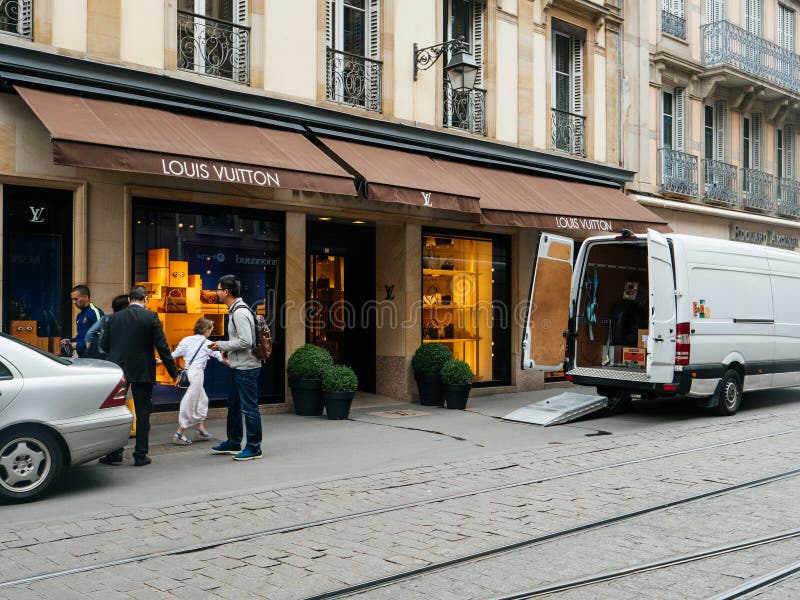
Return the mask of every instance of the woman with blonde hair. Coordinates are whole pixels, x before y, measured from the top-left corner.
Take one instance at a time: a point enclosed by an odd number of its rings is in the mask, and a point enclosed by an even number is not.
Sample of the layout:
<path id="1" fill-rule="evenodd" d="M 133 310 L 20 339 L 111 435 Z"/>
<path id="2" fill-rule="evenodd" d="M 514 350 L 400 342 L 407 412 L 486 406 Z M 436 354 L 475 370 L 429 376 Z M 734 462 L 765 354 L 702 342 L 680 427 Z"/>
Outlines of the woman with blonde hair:
<path id="1" fill-rule="evenodd" d="M 208 404 L 208 398 L 204 388 L 204 371 L 208 360 L 213 357 L 223 364 L 227 365 L 227 361 L 219 351 L 209 349 L 208 339 L 214 329 L 214 323 L 210 320 L 202 317 L 197 320 L 194 329 L 194 335 L 183 338 L 172 353 L 172 358 L 183 357 L 190 384 L 181 401 L 179 413 L 179 426 L 173 437 L 173 443 L 177 445 L 188 445 L 192 443 L 184 434 L 184 430 L 195 425 L 195 439 L 199 441 L 208 440 L 212 437 L 204 428 L 203 423 L 207 416 Z"/>

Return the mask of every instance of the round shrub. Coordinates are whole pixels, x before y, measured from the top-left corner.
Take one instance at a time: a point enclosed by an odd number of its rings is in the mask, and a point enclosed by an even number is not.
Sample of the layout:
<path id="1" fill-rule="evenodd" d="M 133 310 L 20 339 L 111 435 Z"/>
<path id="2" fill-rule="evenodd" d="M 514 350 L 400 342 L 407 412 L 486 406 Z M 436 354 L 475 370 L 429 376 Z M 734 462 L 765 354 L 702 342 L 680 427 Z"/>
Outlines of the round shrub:
<path id="1" fill-rule="evenodd" d="M 423 343 L 416 351 L 412 359 L 412 368 L 416 371 L 424 373 L 436 373 L 440 372 L 444 364 L 453 359 L 452 353 L 448 347 L 441 343 L 436 342 L 434 343 Z"/>
<path id="2" fill-rule="evenodd" d="M 465 385 L 472 384 L 473 380 L 473 374 L 470 367 L 466 362 L 459 360 L 450 360 L 441 368 L 441 378 L 443 384 L 454 385 Z"/>
<path id="3" fill-rule="evenodd" d="M 358 385 L 358 380 L 354 371 L 349 366 L 333 365 L 324 369 L 322 373 L 322 388 L 323 392 L 356 392 Z"/>
<path id="4" fill-rule="evenodd" d="M 320 379 L 325 368 L 333 365 L 333 360 L 329 352 L 323 348 L 312 344 L 305 344 L 292 353 L 287 363 L 287 374 L 289 378 Z"/>

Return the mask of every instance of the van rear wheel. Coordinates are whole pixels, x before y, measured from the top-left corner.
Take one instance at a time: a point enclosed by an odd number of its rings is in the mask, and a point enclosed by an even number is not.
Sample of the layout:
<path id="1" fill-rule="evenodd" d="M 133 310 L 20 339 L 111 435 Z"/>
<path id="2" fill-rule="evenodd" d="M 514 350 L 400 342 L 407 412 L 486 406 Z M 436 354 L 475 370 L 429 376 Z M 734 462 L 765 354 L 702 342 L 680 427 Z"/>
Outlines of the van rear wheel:
<path id="1" fill-rule="evenodd" d="M 742 396 L 742 379 L 738 372 L 732 369 L 728 369 L 723 375 L 714 393 L 714 398 L 717 402 L 716 407 L 717 414 L 724 416 L 730 416 L 736 413 L 741 406 Z"/>
<path id="2" fill-rule="evenodd" d="M 612 389 L 598 388 L 598 394 L 608 397 L 608 403 L 605 412 L 608 415 L 618 414 L 626 411 L 630 406 L 632 402 L 631 394 L 626 392 L 616 391 Z"/>

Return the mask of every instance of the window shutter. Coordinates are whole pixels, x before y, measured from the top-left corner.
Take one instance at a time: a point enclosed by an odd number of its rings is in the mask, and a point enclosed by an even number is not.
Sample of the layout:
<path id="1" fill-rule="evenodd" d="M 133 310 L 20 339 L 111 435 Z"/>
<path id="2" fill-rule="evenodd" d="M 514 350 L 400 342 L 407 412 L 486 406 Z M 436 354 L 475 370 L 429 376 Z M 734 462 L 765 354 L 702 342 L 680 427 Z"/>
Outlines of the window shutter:
<path id="1" fill-rule="evenodd" d="M 780 47 L 793 51 L 794 49 L 794 12 L 783 5 L 779 4 L 778 7 L 778 39 Z"/>
<path id="2" fill-rule="evenodd" d="M 235 81 L 242 83 L 249 84 L 249 30 L 236 28 L 235 30 L 233 44 L 234 50 L 232 58 L 233 65 L 233 77 Z M 248 23 L 248 0 L 235 0 L 233 15 L 233 20 L 236 25 L 246 26 Z"/>
<path id="3" fill-rule="evenodd" d="M 377 61 L 380 60 L 380 38 L 381 34 L 380 7 L 381 0 L 368 0 L 368 38 L 365 45 L 367 58 Z M 377 112 L 381 112 L 381 72 L 379 64 L 364 60 L 365 68 L 365 85 L 366 91 L 365 104 L 367 109 Z"/>
<path id="4" fill-rule="evenodd" d="M 674 142 L 676 150 L 683 152 L 684 150 L 685 128 L 685 94 L 683 88 L 676 88 L 674 94 L 674 112 L 675 116 L 674 120 L 675 134 L 675 138 Z"/>
<path id="5" fill-rule="evenodd" d="M 326 0 L 325 6 L 326 42 L 326 47 L 335 49 L 335 37 L 334 33 L 335 29 L 335 0 Z"/>
<path id="6" fill-rule="evenodd" d="M 791 125 L 784 128 L 784 151 L 785 161 L 784 176 L 788 179 L 794 179 L 794 129 Z"/>
<path id="7" fill-rule="evenodd" d="M 483 0 L 476 0 L 471 4 L 473 5 L 472 34 L 472 48 L 470 49 L 478 66 L 478 70 L 475 83 L 476 87 L 482 87 L 484 78 L 484 62 L 483 58 L 484 48 L 484 4 Z"/>
<path id="8" fill-rule="evenodd" d="M 725 140 L 726 110 L 725 101 L 718 101 L 715 105 L 715 124 L 714 138 L 715 136 L 714 160 L 720 161 L 724 161 L 725 157 Z"/>
<path id="9" fill-rule="evenodd" d="M 704 23 L 708 24 L 723 20 L 725 19 L 725 7 L 724 0 L 705 0 L 704 7 Z"/>
<path id="10" fill-rule="evenodd" d="M 577 38 L 570 38 L 572 47 L 572 113 L 583 115 L 583 41 Z"/>
<path id="11" fill-rule="evenodd" d="M 761 35 L 761 0 L 745 0 L 745 21 L 746 27 L 749 32 L 759 36 Z"/>
<path id="12" fill-rule="evenodd" d="M 32 10 L 33 2 L 31 1 L 19 0 L 18 32 L 22 37 L 32 38 Z"/>
<path id="13" fill-rule="evenodd" d="M 754 113 L 751 120 L 752 126 L 752 131 L 751 135 L 752 139 L 752 154 L 753 158 L 752 163 L 752 168 L 755 170 L 761 170 L 761 164 L 760 160 L 761 156 L 761 113 Z"/>
<path id="14" fill-rule="evenodd" d="M 684 0 L 674 0 L 675 2 L 675 14 L 683 19 L 684 15 Z"/>

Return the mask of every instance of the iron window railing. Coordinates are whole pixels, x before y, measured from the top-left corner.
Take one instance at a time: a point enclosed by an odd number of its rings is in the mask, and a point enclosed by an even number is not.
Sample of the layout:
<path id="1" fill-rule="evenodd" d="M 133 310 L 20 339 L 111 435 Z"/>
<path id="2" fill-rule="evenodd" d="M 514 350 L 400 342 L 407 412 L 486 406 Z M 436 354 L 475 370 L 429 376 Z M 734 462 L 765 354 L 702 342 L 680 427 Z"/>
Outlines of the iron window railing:
<path id="1" fill-rule="evenodd" d="M 669 11 L 662 9 L 661 15 L 662 31 L 669 34 L 682 39 L 686 39 L 686 21 L 684 17 L 675 14 Z"/>
<path id="2" fill-rule="evenodd" d="M 707 159 L 703 159 L 704 184 L 703 197 L 707 202 L 720 203 L 733 207 L 739 206 L 737 191 L 737 168 L 733 165 L 720 161 Z"/>
<path id="3" fill-rule="evenodd" d="M 361 108 L 374 112 L 382 112 L 382 62 L 342 51 L 327 48 L 326 69 L 326 97 L 330 101 Z"/>
<path id="4" fill-rule="evenodd" d="M 202 15 L 182 11 L 178 11 L 178 50 L 177 63 L 179 69 L 200 73 L 249 85 L 249 74 L 250 28 L 244 26 Z"/>
<path id="5" fill-rule="evenodd" d="M 31 39 L 32 37 L 32 6 L 33 0 L 0 0 L 0 32 L 12 34 Z"/>
<path id="6" fill-rule="evenodd" d="M 552 110 L 551 135 L 552 147 L 557 150 L 563 151 L 575 155 L 585 157 L 586 153 L 585 138 L 585 116 L 564 111 L 553 108 Z"/>
<path id="7" fill-rule="evenodd" d="M 693 155 L 667 148 L 660 148 L 658 152 L 658 163 L 660 171 L 659 178 L 662 192 L 694 197 L 698 196 L 698 158 Z"/>
<path id="8" fill-rule="evenodd" d="M 778 195 L 777 210 L 778 214 L 795 218 L 800 217 L 800 182 L 787 178 L 777 178 L 777 185 Z"/>
<path id="9" fill-rule="evenodd" d="M 486 90 L 478 88 L 470 89 L 466 88 L 454 89 L 446 78 L 444 84 L 444 98 L 443 123 L 445 127 L 461 129 L 474 134 L 486 135 Z"/>
<path id="10" fill-rule="evenodd" d="M 773 194 L 774 182 L 774 176 L 759 170 L 742 168 L 742 177 L 743 207 L 763 211 L 773 211 L 775 203 Z"/>
<path id="11" fill-rule="evenodd" d="M 703 42 L 702 61 L 705 67 L 728 66 L 738 69 L 752 76 L 783 87 L 789 90 L 800 93 L 800 57 L 791 51 L 750 32 L 727 21 L 719 21 L 714 23 L 703 25 L 701 29 Z"/>

